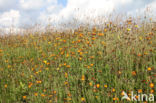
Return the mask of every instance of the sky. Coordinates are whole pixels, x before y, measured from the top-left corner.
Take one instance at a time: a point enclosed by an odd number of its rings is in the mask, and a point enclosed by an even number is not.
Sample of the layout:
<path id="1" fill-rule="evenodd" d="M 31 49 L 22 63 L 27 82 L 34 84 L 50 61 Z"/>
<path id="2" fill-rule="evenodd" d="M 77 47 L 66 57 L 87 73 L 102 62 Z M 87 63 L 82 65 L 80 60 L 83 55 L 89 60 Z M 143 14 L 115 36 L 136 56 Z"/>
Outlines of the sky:
<path id="1" fill-rule="evenodd" d="M 23 27 L 26 25 L 32 25 L 36 23 L 40 23 L 47 24 L 50 22 L 54 23 L 70 21 L 72 18 L 76 18 L 80 21 L 82 21 L 82 15 L 93 17 L 109 14 L 114 12 L 114 10 L 119 13 L 127 13 L 142 12 L 148 7 L 150 7 L 152 11 L 153 9 L 153 14 L 156 14 L 156 0 L 0 0 L 0 27 L 8 27 L 12 26 L 19 27 Z"/>

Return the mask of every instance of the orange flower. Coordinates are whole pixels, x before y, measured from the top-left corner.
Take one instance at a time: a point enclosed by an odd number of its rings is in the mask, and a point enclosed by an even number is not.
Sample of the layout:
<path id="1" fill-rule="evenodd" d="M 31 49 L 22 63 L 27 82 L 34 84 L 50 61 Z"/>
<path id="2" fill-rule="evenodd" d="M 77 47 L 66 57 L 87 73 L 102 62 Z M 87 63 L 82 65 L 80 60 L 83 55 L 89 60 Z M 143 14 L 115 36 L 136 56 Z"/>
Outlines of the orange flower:
<path id="1" fill-rule="evenodd" d="M 154 88 L 154 84 L 152 83 L 150 83 L 150 87 L 153 88 Z"/>
<path id="2" fill-rule="evenodd" d="M 90 66 L 93 66 L 95 64 L 90 64 Z"/>
<path id="3" fill-rule="evenodd" d="M 23 96 L 23 99 L 26 99 L 26 96 Z"/>
<path id="4" fill-rule="evenodd" d="M 132 71 L 132 75 L 135 76 L 136 75 L 136 71 Z"/>
<path id="5" fill-rule="evenodd" d="M 85 98 L 83 97 L 81 97 L 81 101 L 85 101 Z"/>
<path id="6" fill-rule="evenodd" d="M 41 84 L 42 82 L 43 81 L 39 80 L 35 82 L 38 84 Z"/>
<path id="7" fill-rule="evenodd" d="M 31 88 L 31 86 L 34 84 L 30 83 L 29 83 L 28 87 Z"/>
<path id="8" fill-rule="evenodd" d="M 68 76 L 68 73 L 65 72 L 65 78 L 69 77 Z"/>
<path id="9" fill-rule="evenodd" d="M 85 80 L 85 76 L 83 75 L 82 74 L 81 80 L 84 81 Z"/>
<path id="10" fill-rule="evenodd" d="M 34 93 L 35 96 L 38 96 L 38 93 Z"/>
<path id="11" fill-rule="evenodd" d="M 92 83 L 90 81 L 89 85 L 92 86 Z"/>
<path id="12" fill-rule="evenodd" d="M 5 84 L 4 87 L 7 88 L 7 84 Z"/>
<path id="13" fill-rule="evenodd" d="M 154 92 L 153 88 L 151 91 L 150 89 L 150 93 L 154 93 Z"/>
<path id="14" fill-rule="evenodd" d="M 142 89 L 140 89 L 139 88 L 138 93 L 142 93 Z"/>
<path id="15" fill-rule="evenodd" d="M 99 88 L 100 86 L 100 84 L 97 84 L 96 87 Z"/>
<path id="16" fill-rule="evenodd" d="M 45 97 L 45 94 L 41 94 L 42 97 Z"/>

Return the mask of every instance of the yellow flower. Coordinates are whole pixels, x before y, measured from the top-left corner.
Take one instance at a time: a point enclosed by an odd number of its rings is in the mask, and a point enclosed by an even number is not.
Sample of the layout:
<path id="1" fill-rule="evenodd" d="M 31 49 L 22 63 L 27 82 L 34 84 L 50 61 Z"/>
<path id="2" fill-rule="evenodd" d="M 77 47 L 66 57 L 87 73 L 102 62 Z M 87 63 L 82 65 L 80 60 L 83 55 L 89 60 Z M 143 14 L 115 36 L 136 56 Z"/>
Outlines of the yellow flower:
<path id="1" fill-rule="evenodd" d="M 153 69 L 150 67 L 146 70 L 151 71 Z"/>
<path id="2" fill-rule="evenodd" d="M 83 97 L 81 97 L 81 101 L 85 101 L 85 98 Z"/>
<path id="3" fill-rule="evenodd" d="M 112 92 L 115 92 L 115 89 L 113 87 Z"/>
<path id="4" fill-rule="evenodd" d="M 127 28 L 127 31 L 131 31 L 131 29 L 129 28 Z"/>
<path id="5" fill-rule="evenodd" d="M 42 61 L 46 64 L 47 64 L 47 61 L 46 60 Z"/>
<path id="6" fill-rule="evenodd" d="M 103 86 L 106 88 L 109 86 L 105 85 Z"/>
<path id="7" fill-rule="evenodd" d="M 138 28 L 138 25 L 135 25 L 135 28 Z"/>

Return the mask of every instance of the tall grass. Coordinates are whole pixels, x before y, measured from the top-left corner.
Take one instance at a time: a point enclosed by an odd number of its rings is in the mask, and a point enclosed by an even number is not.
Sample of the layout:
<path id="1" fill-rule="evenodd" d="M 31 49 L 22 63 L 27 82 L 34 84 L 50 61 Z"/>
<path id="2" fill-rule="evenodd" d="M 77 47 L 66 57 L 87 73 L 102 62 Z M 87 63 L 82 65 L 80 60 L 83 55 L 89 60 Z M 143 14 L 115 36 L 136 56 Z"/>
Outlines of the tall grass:
<path id="1" fill-rule="evenodd" d="M 96 26 L 91 29 L 85 27 L 74 30 L 74 32 L 50 32 L 42 34 L 37 33 L 35 34 L 17 35 L 1 36 L 0 39 L 0 102 L 3 103 L 82 103 L 113 103 L 111 102 L 120 103 L 126 103 L 131 101 L 125 100 L 121 100 L 123 90 L 130 95 L 131 90 L 138 93 L 154 94 L 156 78 L 156 30 L 152 23 L 143 21 L 143 23 L 138 24 L 132 19 L 125 22 L 120 25 L 113 22 L 108 22 L 104 24 L 102 28 Z"/>

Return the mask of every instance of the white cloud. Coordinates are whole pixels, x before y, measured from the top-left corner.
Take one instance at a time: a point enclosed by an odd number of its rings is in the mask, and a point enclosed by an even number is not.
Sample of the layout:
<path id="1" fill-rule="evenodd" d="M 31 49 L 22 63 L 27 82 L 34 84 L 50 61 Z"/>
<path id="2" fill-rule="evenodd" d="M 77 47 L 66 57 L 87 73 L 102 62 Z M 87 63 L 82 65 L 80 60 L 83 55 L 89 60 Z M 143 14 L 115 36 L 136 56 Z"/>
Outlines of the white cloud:
<path id="1" fill-rule="evenodd" d="M 57 2 L 57 0 L 20 0 L 20 7 L 25 10 L 35 10 L 39 9 L 39 10 L 46 7 L 46 6 L 56 4 Z"/>
<path id="2" fill-rule="evenodd" d="M 0 27 L 1 25 L 10 26 L 11 24 L 18 25 L 22 25 L 27 23 L 29 24 L 41 21 L 41 22 L 46 23 L 48 23 L 48 19 L 51 18 L 53 23 L 56 23 L 60 21 L 62 22 L 66 21 L 70 21 L 73 17 L 77 18 L 80 22 L 83 22 L 88 19 L 83 19 L 86 17 L 94 18 L 98 16 L 105 15 L 111 13 L 115 10 L 118 12 L 133 12 L 139 10 L 139 9 L 144 10 L 147 5 L 156 10 L 156 1 L 154 0 L 67 0 L 67 4 L 66 7 L 62 7 L 64 6 L 60 4 L 58 4 L 58 0 L 0 0 Z"/>
<path id="3" fill-rule="evenodd" d="M 11 25 L 17 26 L 19 24 L 20 12 L 15 10 L 10 10 L 10 11 L 2 13 L 1 15 L 0 13 L 0 24 L 2 24 L 4 26 L 13 26 Z"/>

